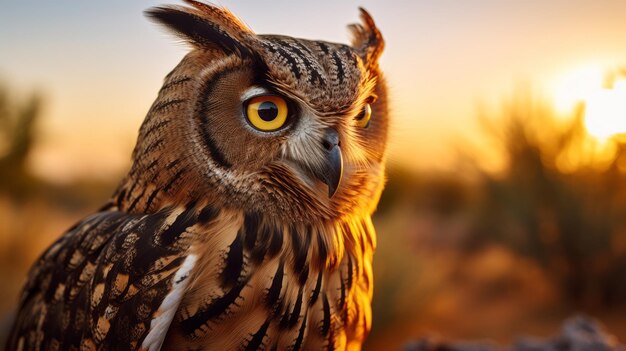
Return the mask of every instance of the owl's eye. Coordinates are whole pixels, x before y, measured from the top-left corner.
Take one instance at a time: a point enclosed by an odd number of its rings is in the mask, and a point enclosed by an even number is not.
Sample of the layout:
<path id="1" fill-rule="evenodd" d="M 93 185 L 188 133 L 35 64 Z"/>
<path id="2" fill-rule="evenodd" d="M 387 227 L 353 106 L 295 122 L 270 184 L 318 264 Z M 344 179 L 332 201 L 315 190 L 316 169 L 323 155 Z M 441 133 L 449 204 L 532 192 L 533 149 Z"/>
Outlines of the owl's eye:
<path id="1" fill-rule="evenodd" d="M 357 122 L 356 121 L 357 126 L 364 128 L 367 128 L 369 125 L 372 112 L 372 111 L 371 107 L 369 103 L 366 103 L 363 108 L 362 112 L 355 118 Z"/>
<path id="2" fill-rule="evenodd" d="M 288 109 L 287 102 L 281 97 L 274 95 L 263 95 L 254 97 L 247 101 L 245 109 L 246 117 L 251 125 L 255 128 L 259 130 L 268 132 L 280 129 L 286 122 L 288 114 Z"/>

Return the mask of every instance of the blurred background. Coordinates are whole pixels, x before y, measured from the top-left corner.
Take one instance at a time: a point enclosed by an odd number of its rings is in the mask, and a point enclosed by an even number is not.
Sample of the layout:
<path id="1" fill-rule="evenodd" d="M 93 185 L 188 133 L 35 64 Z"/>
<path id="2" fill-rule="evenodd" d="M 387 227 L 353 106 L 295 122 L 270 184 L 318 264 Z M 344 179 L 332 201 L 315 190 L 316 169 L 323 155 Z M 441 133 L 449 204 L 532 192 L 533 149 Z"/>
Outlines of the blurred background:
<path id="1" fill-rule="evenodd" d="M 553 0 L 505 1 L 493 0 L 451 1 L 276 1 L 270 2 L 220 1 L 259 33 L 275 33 L 340 42 L 349 40 L 345 25 L 357 20 L 357 5 L 370 10 L 388 42 L 381 63 L 388 80 L 393 118 L 389 154 L 389 180 L 374 221 L 379 235 L 375 266 L 374 329 L 366 345 L 368 349 L 398 349 L 414 338 L 428 336 L 449 339 L 488 339 L 505 344 L 524 334 L 553 335 L 564 318 L 582 312 L 597 318 L 621 340 L 626 338 L 626 182 L 626 1 Z M 162 1 L 59 2 L 6 2 L 0 14 L 0 278 L 0 344 L 4 344 L 7 328 L 28 268 L 42 251 L 68 227 L 103 204 L 127 170 L 136 133 L 165 76 L 187 52 L 186 47 L 143 18 L 142 11 Z"/>

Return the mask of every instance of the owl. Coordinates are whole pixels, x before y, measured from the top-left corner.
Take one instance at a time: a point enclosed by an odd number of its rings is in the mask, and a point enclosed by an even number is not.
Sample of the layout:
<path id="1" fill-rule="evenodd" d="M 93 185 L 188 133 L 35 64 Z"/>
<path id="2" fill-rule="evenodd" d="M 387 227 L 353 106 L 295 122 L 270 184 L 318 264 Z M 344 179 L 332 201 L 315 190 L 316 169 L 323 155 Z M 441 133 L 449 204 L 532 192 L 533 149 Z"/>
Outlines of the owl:
<path id="1" fill-rule="evenodd" d="M 361 8 L 362 24 L 351 24 L 352 40 L 349 45 L 255 33 L 223 7 L 187 0 L 185 5 L 157 7 L 147 11 L 147 15 L 190 44 L 190 51 L 166 78 L 139 131 L 130 170 L 108 202 L 96 213 L 80 221 L 47 249 L 31 270 L 19 302 L 19 309 L 8 343 L 9 350 L 280 350 L 359 349 L 371 328 L 372 261 L 376 240 L 371 218 L 383 189 L 388 121 L 385 84 L 377 62 L 385 44 L 370 15 Z"/>

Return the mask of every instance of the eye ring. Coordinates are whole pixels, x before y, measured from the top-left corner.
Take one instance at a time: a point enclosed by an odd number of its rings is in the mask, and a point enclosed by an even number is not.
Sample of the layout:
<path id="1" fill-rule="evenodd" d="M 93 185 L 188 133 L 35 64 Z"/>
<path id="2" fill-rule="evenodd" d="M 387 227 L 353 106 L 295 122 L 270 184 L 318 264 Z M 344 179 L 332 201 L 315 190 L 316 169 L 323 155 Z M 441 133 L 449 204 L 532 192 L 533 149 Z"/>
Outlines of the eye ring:
<path id="1" fill-rule="evenodd" d="M 273 132 L 283 127 L 287 121 L 289 110 L 287 102 L 285 99 L 277 95 L 260 95 L 251 98 L 244 103 L 244 114 L 249 124 L 256 129 L 265 132 Z"/>
<path id="2" fill-rule="evenodd" d="M 367 102 L 363 107 L 363 109 L 361 113 L 355 118 L 357 126 L 362 128 L 366 128 L 369 126 L 372 113 L 371 105 Z"/>

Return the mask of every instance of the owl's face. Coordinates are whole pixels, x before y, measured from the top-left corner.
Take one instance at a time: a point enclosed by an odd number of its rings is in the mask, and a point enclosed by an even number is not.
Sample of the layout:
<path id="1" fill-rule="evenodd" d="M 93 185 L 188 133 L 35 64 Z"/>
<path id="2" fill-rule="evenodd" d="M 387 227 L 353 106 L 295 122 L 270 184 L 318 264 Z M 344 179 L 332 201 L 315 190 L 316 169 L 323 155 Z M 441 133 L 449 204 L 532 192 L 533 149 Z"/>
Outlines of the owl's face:
<path id="1" fill-rule="evenodd" d="M 372 211 L 378 199 L 384 180 L 384 160 L 388 121 L 385 88 L 376 62 L 384 43 L 368 14 L 363 11 L 365 26 L 353 25 L 354 38 L 352 46 L 273 35 L 256 35 L 224 10 L 191 2 L 193 8 L 170 7 L 153 9 L 148 14 L 191 42 L 194 48 L 168 77 L 142 128 L 135 155 L 135 163 L 147 162 L 137 159 L 148 146 L 141 147 L 142 139 L 150 139 L 146 131 L 162 122 L 165 126 L 161 130 L 166 136 L 162 151 L 184 163 L 189 174 L 172 192 L 185 197 L 212 197 L 223 205 L 248 208 L 272 215 L 306 221 L 337 217 L 357 211 Z"/>

